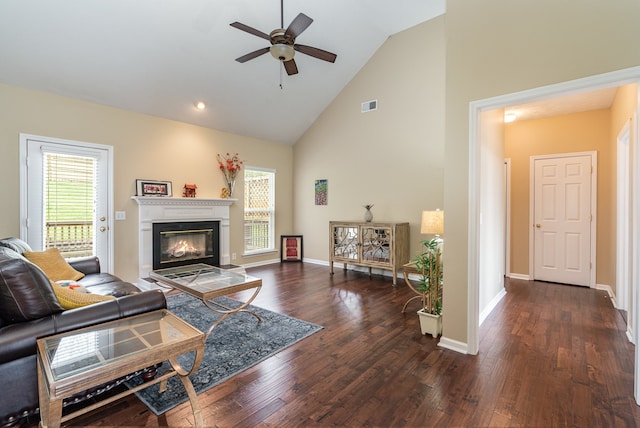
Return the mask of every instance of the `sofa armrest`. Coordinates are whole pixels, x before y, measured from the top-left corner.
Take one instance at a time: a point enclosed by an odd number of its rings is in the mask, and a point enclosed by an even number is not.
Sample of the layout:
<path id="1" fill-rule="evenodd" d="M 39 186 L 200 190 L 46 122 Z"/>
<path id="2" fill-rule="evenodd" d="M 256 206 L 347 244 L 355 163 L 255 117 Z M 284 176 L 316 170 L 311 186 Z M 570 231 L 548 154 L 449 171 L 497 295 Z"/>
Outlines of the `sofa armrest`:
<path id="1" fill-rule="evenodd" d="M 81 272 L 86 275 L 101 273 L 101 269 L 100 262 L 98 258 L 99 257 L 91 256 L 75 259 L 68 263 L 76 270 Z"/>
<path id="2" fill-rule="evenodd" d="M 151 290 L 91 305 L 69 310 L 34 320 L 4 326 L 0 328 L 0 364 L 23 357 L 36 354 L 36 342 L 38 338 L 85 327 L 156 310 L 166 308 L 166 300 L 163 292 L 159 290 Z"/>

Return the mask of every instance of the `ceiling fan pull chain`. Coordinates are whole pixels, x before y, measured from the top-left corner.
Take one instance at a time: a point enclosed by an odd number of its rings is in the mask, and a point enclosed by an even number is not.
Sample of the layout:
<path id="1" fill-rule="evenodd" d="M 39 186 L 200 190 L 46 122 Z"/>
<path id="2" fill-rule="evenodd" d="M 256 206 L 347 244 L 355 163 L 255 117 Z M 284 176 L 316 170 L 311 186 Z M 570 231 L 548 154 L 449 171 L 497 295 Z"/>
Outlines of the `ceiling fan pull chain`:
<path id="1" fill-rule="evenodd" d="M 283 67 L 280 67 L 279 65 L 280 79 L 280 83 L 279 85 L 281 90 L 283 90 Z"/>

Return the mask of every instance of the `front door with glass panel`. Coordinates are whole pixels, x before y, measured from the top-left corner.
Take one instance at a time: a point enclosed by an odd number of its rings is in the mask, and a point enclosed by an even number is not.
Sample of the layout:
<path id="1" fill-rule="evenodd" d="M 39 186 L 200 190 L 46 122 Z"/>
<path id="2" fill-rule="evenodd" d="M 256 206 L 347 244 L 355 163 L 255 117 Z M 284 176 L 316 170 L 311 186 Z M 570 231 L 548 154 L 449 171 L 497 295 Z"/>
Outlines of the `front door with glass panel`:
<path id="1" fill-rule="evenodd" d="M 94 255 L 100 258 L 103 270 L 112 271 L 111 251 L 109 247 L 110 239 L 110 165 L 112 161 L 111 147 L 85 143 L 22 135 L 21 140 L 21 149 L 26 156 L 22 194 L 23 206 L 27 209 L 21 215 L 25 222 L 22 235 L 35 250 L 57 247 L 65 258 L 74 258 Z"/>

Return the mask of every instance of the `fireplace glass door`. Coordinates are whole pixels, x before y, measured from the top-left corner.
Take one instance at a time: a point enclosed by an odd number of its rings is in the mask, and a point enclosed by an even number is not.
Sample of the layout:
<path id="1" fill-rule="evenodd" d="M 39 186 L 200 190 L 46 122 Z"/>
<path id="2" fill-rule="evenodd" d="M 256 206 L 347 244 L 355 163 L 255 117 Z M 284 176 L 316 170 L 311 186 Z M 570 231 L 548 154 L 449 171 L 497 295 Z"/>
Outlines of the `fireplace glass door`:
<path id="1" fill-rule="evenodd" d="M 206 222 L 153 223 L 153 247 L 154 251 L 153 264 L 153 270 L 199 263 L 203 263 L 219 266 L 219 222 L 215 221 Z"/>

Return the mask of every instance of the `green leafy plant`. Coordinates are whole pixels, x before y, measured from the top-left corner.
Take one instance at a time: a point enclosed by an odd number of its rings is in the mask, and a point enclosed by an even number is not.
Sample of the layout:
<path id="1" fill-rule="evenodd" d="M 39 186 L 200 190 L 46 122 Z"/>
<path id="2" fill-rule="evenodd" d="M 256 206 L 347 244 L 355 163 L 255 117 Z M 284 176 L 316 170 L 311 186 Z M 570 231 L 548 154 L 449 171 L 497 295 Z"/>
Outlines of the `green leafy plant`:
<path id="1" fill-rule="evenodd" d="M 420 276 L 417 290 L 422 293 L 422 306 L 424 311 L 433 315 L 442 315 L 442 295 L 443 277 L 441 243 L 439 239 L 434 238 L 430 240 L 426 240 L 422 242 L 422 252 L 415 257 L 413 261 Z"/>

